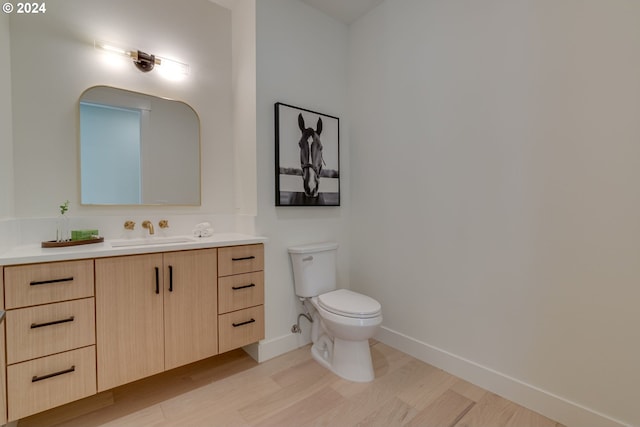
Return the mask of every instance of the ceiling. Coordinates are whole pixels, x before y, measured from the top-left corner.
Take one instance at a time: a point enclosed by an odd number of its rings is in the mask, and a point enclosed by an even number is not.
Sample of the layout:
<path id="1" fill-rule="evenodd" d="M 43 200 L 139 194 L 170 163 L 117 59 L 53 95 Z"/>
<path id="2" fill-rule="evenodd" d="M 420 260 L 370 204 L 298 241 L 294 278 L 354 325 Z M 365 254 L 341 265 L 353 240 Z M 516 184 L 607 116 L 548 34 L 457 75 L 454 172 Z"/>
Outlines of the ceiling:
<path id="1" fill-rule="evenodd" d="M 347 24 L 351 23 L 367 13 L 374 8 L 383 2 L 385 0 L 300 0 L 303 2 Z"/>

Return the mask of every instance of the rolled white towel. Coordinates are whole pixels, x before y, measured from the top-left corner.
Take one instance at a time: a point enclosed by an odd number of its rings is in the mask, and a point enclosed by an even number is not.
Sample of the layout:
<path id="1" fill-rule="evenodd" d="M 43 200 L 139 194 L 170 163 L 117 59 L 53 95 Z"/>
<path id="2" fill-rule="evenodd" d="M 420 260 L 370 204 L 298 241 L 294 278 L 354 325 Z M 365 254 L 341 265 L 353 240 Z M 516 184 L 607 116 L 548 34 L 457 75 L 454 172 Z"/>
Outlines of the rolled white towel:
<path id="1" fill-rule="evenodd" d="M 196 225 L 193 231 L 193 235 L 196 237 L 211 237 L 213 234 L 213 228 L 212 228 L 210 223 L 206 222 L 204 222 Z"/>
<path id="2" fill-rule="evenodd" d="M 213 228 L 205 228 L 207 229 L 200 230 L 201 235 L 199 236 L 202 237 L 211 237 L 213 234 Z"/>

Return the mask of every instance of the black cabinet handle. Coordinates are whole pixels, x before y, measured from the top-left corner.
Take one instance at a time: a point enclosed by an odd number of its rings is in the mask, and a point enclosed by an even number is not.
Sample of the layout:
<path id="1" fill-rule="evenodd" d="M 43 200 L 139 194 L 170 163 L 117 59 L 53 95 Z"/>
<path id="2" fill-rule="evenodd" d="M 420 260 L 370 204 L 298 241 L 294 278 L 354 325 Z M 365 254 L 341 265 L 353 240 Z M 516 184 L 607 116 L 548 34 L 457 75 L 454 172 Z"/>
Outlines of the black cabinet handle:
<path id="1" fill-rule="evenodd" d="M 237 327 L 252 323 L 256 322 L 256 320 L 252 318 L 249 320 L 244 322 L 238 323 L 232 323 L 233 328 L 234 327 Z"/>
<path id="2" fill-rule="evenodd" d="M 239 261 L 255 259 L 255 256 L 247 256 L 249 257 L 233 258 L 232 257 L 232 261 Z"/>
<path id="3" fill-rule="evenodd" d="M 65 323 L 74 321 L 74 316 L 71 316 L 71 317 L 64 319 L 49 322 L 43 323 L 32 323 L 29 328 L 33 329 L 48 326 Z"/>
<path id="4" fill-rule="evenodd" d="M 257 286 L 256 285 L 252 283 L 247 285 L 241 286 L 234 286 L 233 285 L 232 290 L 237 290 L 249 288 Z"/>
<path id="5" fill-rule="evenodd" d="M 173 267 L 171 266 L 169 266 L 169 291 L 172 292 L 173 290 Z"/>
<path id="6" fill-rule="evenodd" d="M 35 382 L 43 380 L 57 376 L 73 372 L 75 371 L 75 366 L 74 364 L 71 368 L 50 374 L 49 374 L 42 376 L 33 376 L 32 378 L 32 382 Z"/>
<path id="7" fill-rule="evenodd" d="M 155 293 L 158 294 L 159 294 L 160 291 L 159 286 L 159 268 L 157 267 L 155 267 L 155 276 L 156 286 Z"/>
<path id="8" fill-rule="evenodd" d="M 57 283 L 73 281 L 75 277 L 71 276 L 73 277 L 69 277 L 58 279 L 47 280 L 41 281 L 32 281 L 30 282 L 30 286 L 35 286 L 40 285 Z"/>

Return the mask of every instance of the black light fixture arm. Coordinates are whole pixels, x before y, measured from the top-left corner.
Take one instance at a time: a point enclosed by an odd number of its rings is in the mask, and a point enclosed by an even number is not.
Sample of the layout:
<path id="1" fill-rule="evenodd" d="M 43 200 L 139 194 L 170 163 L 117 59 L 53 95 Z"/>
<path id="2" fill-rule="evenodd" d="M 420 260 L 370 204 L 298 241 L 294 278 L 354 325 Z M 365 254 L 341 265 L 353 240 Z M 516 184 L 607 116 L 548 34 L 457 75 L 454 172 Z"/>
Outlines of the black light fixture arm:
<path id="1" fill-rule="evenodd" d="M 135 52 L 133 57 L 134 63 L 138 69 L 144 72 L 152 71 L 156 63 L 159 63 L 159 59 L 156 59 L 155 55 L 144 52 L 137 50 L 139 51 Z"/>

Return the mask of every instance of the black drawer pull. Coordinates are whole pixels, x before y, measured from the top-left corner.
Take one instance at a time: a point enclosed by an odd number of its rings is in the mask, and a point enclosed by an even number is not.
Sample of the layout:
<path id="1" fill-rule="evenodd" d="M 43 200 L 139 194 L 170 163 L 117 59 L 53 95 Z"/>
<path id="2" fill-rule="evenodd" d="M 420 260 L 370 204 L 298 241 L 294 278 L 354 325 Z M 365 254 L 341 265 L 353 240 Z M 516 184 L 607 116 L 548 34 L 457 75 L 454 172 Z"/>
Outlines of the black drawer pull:
<path id="1" fill-rule="evenodd" d="M 233 285 L 232 290 L 237 290 L 249 288 L 257 286 L 256 285 L 252 283 L 247 285 L 241 286 L 234 286 Z"/>
<path id="2" fill-rule="evenodd" d="M 155 281 L 156 285 L 155 289 L 155 293 L 158 294 L 160 293 L 159 282 L 159 268 L 157 267 L 155 267 Z"/>
<path id="3" fill-rule="evenodd" d="M 247 256 L 249 257 L 233 258 L 232 257 L 232 261 L 238 261 L 251 260 L 257 258 L 254 256 Z"/>
<path id="4" fill-rule="evenodd" d="M 32 323 L 30 327 L 32 329 L 48 326 L 65 323 L 74 321 L 74 316 L 71 316 L 71 317 L 64 319 L 49 322 L 43 323 Z"/>
<path id="5" fill-rule="evenodd" d="M 75 371 L 75 365 L 72 366 L 72 367 L 61 371 L 46 375 L 42 376 L 33 376 L 32 378 L 32 382 L 35 382 L 51 378 L 57 376 L 73 372 Z"/>
<path id="6" fill-rule="evenodd" d="M 252 318 L 249 320 L 244 322 L 238 323 L 232 323 L 233 328 L 234 327 L 237 327 L 252 323 L 256 322 L 256 320 Z"/>
<path id="7" fill-rule="evenodd" d="M 75 277 L 71 276 L 73 277 L 69 277 L 58 279 L 47 280 L 41 281 L 32 281 L 30 282 L 30 286 L 42 285 L 47 284 L 57 283 L 73 281 Z"/>
<path id="8" fill-rule="evenodd" d="M 171 266 L 168 267 L 169 271 L 169 292 L 173 292 L 173 267 Z"/>

